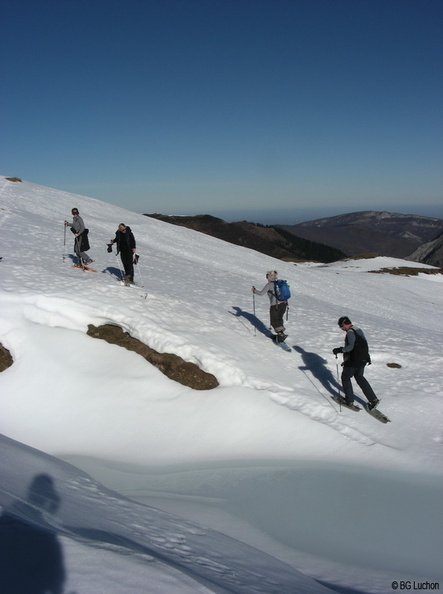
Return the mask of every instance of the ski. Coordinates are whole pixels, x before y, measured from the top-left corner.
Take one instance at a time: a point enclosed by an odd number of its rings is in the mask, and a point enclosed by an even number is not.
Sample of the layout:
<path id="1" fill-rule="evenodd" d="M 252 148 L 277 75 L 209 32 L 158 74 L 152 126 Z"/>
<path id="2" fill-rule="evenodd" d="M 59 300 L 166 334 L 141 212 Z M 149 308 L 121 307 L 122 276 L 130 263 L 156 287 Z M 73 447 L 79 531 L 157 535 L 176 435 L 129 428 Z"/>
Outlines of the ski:
<path id="1" fill-rule="evenodd" d="M 120 280 L 118 282 L 118 286 L 140 291 L 140 295 L 143 299 L 147 299 L 148 295 L 148 291 L 145 291 L 144 286 L 137 285 L 133 283 L 127 284 L 124 281 Z"/>
<path id="2" fill-rule="evenodd" d="M 341 406 L 348 408 L 350 410 L 357 412 L 361 410 L 359 406 L 347 404 L 345 399 L 343 397 L 339 396 L 332 396 L 332 398 L 335 402 Z"/>
<path id="3" fill-rule="evenodd" d="M 135 284 L 136 283 L 127 283 L 124 281 L 119 280 L 118 283 L 121 286 L 134 289 L 143 290 L 144 290 L 144 286 Z"/>
<path id="4" fill-rule="evenodd" d="M 83 270 L 85 271 L 86 270 L 93 272 L 98 272 L 97 270 L 87 265 L 83 265 L 73 264 L 72 267 L 76 269 Z"/>
<path id="5" fill-rule="evenodd" d="M 378 410 L 379 409 L 373 408 L 371 411 L 366 404 L 365 408 L 368 413 L 369 414 L 374 418 L 379 421 L 385 424 L 392 421 L 385 415 L 385 414 Z"/>
<path id="6" fill-rule="evenodd" d="M 279 342 L 276 335 L 272 335 L 271 338 L 274 344 L 281 348 L 283 350 L 287 352 L 291 352 L 291 348 L 284 342 Z"/>

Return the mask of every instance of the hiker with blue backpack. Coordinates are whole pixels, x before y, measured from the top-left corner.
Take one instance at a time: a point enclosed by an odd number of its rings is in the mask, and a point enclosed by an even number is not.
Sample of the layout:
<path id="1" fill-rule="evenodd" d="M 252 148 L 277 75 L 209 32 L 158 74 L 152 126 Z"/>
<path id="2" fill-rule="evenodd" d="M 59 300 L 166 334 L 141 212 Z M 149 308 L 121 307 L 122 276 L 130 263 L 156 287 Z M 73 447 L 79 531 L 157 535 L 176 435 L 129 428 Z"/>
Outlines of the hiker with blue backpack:
<path id="1" fill-rule="evenodd" d="M 276 334 L 275 341 L 279 343 L 284 342 L 287 337 L 285 333 L 285 329 L 283 320 L 284 316 L 287 311 L 287 300 L 289 299 L 290 295 L 289 287 L 286 281 L 279 280 L 277 271 L 273 270 L 266 273 L 267 284 L 263 288 L 262 290 L 257 290 L 254 285 L 251 291 L 255 294 L 261 296 L 267 293 L 270 301 L 270 323 Z"/>

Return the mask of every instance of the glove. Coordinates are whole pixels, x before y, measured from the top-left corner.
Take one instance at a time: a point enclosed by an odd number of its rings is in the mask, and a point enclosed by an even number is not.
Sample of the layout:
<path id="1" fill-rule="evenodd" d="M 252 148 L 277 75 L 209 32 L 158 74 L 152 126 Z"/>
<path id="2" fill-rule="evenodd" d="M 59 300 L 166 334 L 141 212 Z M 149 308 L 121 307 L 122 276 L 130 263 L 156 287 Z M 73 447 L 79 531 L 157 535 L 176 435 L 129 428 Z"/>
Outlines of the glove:
<path id="1" fill-rule="evenodd" d="M 335 356 L 337 356 L 338 353 L 342 353 L 343 352 L 343 348 L 341 347 L 336 347 L 338 348 L 334 348 L 332 351 Z"/>

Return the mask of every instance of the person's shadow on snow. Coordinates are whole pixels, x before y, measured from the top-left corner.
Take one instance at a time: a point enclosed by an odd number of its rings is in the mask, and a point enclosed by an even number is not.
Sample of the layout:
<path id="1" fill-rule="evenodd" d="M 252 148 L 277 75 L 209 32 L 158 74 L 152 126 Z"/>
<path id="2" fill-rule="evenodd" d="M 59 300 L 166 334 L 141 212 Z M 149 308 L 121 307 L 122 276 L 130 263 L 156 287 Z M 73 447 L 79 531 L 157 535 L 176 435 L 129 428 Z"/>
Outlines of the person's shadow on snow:
<path id="1" fill-rule="evenodd" d="M 305 351 L 302 347 L 294 345 L 293 348 L 301 355 L 304 365 L 298 368 L 304 372 L 310 372 L 314 378 L 318 380 L 325 389 L 333 395 L 336 396 L 342 387 L 337 381 L 333 374 L 326 366 L 327 361 L 316 353 Z"/>
<path id="2" fill-rule="evenodd" d="M 105 273 L 107 273 L 116 278 L 121 281 L 123 277 L 122 270 L 119 268 L 111 266 L 108 266 L 107 268 L 102 271 Z"/>
<path id="3" fill-rule="evenodd" d="M 236 306 L 232 306 L 234 312 L 230 311 L 229 313 L 237 317 L 246 319 L 254 328 L 263 334 L 268 337 L 272 337 L 274 335 L 267 326 L 258 318 L 253 314 L 241 309 L 241 308 Z"/>
<path id="4" fill-rule="evenodd" d="M 27 500 L 16 502 L 10 509 L 3 512 L 0 518 L 0 593 L 5 594 L 62 594 L 64 585 L 65 573 L 62 549 L 55 533 L 45 519 L 45 515 L 55 513 L 61 500 L 54 487 L 52 478 L 45 474 L 39 474 L 34 477 L 29 486 Z"/>

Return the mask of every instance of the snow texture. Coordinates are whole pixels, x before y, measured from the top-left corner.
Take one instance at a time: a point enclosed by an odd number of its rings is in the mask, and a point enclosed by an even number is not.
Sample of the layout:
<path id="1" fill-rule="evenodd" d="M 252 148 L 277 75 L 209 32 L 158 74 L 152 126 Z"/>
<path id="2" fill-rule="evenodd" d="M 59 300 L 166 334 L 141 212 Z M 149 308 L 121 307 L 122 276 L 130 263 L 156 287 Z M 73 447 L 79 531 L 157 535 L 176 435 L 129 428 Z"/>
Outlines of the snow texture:
<path id="1" fill-rule="evenodd" d="M 149 592 L 175 594 L 218 592 L 278 594 L 298 592 L 392 592 L 392 581 L 443 583 L 441 566 L 442 534 L 443 291 L 441 275 L 398 276 L 368 272 L 384 268 L 422 265 L 384 257 L 327 264 L 282 262 L 197 232 L 158 221 L 97 200 L 32 184 L 0 179 L 0 343 L 10 351 L 15 363 L 0 375 L 0 457 L 2 518 L 53 534 L 62 547 L 65 580 L 62 592 L 79 594 Z M 393 422 L 384 425 L 364 411 L 341 410 L 331 397 L 340 393 L 340 360 L 332 356 L 332 348 L 342 345 L 344 336 L 336 322 L 344 314 L 367 333 L 373 364 L 364 372 L 381 401 L 380 408 Z M 138 355 L 86 335 L 88 324 L 116 324 L 157 351 L 173 353 L 215 375 L 221 386 L 209 391 L 197 391 L 172 381 Z M 251 286 L 263 287 L 268 269 L 275 269 L 290 283 L 292 295 L 287 326 L 289 353 L 276 347 L 270 339 L 268 298 L 252 297 Z M 133 228 L 140 260 L 136 268 L 136 288 L 122 286 L 119 260 L 105 248 L 121 221 Z M 63 225 L 75 205 L 86 222 L 96 273 L 74 269 L 73 239 Z M 43 496 L 36 502 L 28 490 L 37 476 L 51 480 L 58 499 L 57 511 L 46 510 Z M 0 546 L 7 547 L 6 530 L 0 531 Z M 361 406 L 366 400 L 356 388 L 356 400 Z"/>

